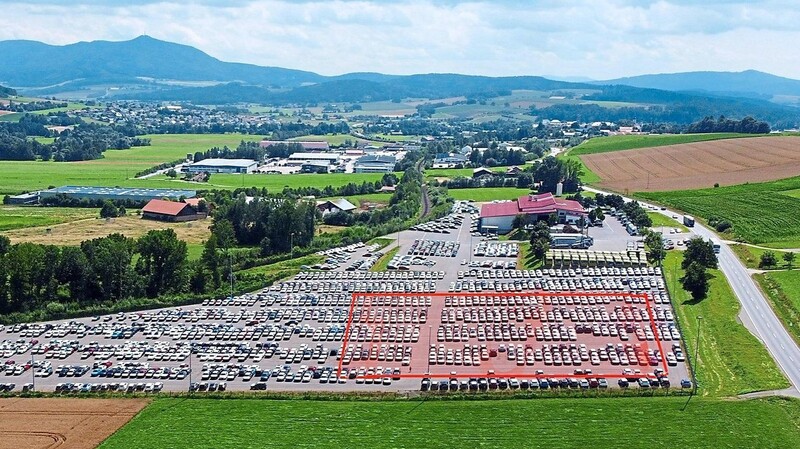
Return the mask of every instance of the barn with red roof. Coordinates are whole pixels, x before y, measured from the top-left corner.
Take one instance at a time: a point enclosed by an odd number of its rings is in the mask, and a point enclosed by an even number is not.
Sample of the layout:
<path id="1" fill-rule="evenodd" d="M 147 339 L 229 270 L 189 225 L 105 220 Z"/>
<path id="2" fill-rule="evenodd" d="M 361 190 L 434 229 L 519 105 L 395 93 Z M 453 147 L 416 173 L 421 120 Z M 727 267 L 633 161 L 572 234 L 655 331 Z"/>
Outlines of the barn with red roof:
<path id="1" fill-rule="evenodd" d="M 141 211 L 142 219 L 148 219 L 171 222 L 182 222 L 195 220 L 205 218 L 207 214 L 198 212 L 196 208 L 192 205 L 184 202 L 169 201 L 157 199 L 153 199 L 147 203 Z"/>

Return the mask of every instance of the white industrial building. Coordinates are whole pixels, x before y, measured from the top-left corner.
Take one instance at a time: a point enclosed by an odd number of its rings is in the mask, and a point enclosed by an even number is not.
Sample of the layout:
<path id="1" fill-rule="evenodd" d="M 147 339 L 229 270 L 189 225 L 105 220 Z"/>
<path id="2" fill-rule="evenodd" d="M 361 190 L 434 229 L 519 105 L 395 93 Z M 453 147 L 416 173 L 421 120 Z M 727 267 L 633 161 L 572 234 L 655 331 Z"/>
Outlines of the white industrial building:
<path id="1" fill-rule="evenodd" d="M 206 159 L 183 166 L 182 171 L 189 174 L 202 173 L 251 173 L 255 171 L 257 167 L 256 161 L 248 159 L 233 159 L 212 158 Z"/>

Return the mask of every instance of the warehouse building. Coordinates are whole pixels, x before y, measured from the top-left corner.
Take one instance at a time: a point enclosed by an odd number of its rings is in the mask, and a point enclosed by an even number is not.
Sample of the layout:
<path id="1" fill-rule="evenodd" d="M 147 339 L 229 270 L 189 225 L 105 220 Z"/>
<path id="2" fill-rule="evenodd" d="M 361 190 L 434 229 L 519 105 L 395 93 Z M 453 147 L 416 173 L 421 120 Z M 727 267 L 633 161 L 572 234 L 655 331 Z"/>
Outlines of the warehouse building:
<path id="1" fill-rule="evenodd" d="M 287 160 L 287 165 L 302 165 L 305 163 L 314 161 L 321 162 L 325 162 L 330 165 L 334 165 L 340 160 L 340 155 L 335 153 L 308 153 L 303 152 L 299 153 L 295 153 L 289 156 Z"/>
<path id="2" fill-rule="evenodd" d="M 480 220 L 480 227 L 483 232 L 488 229 L 503 234 L 511 232 L 514 218 L 519 215 L 525 215 L 530 217 L 531 221 L 540 220 L 545 220 L 552 214 L 556 214 L 559 223 L 575 223 L 582 218 L 586 218 L 588 214 L 579 202 L 572 200 L 567 200 L 555 197 L 550 193 L 532 194 L 520 197 L 516 200 L 490 203 L 485 204 L 481 207 Z"/>
<path id="3" fill-rule="evenodd" d="M 366 155 L 357 159 L 354 165 L 354 173 L 388 173 L 393 172 L 396 163 L 396 159 L 394 156 L 384 155 Z"/>
<path id="4" fill-rule="evenodd" d="M 182 172 L 193 174 L 200 173 L 251 173 L 255 171 L 257 167 L 256 161 L 248 159 L 231 159 L 211 158 L 199 161 L 188 165 L 183 165 Z"/>
<path id="5" fill-rule="evenodd" d="M 358 209 L 357 207 L 344 198 L 339 198 L 341 199 L 333 200 L 317 201 L 317 208 L 321 211 L 323 215 L 336 212 L 352 212 Z"/>
<path id="6" fill-rule="evenodd" d="M 191 198 L 196 196 L 196 191 L 192 190 L 132 188 L 79 186 L 64 186 L 39 192 L 40 199 L 52 198 L 61 195 L 71 198 L 81 200 L 104 200 L 125 201 L 125 200 L 146 202 L 152 199 L 158 199 L 167 198 L 176 200 L 180 198 Z"/>

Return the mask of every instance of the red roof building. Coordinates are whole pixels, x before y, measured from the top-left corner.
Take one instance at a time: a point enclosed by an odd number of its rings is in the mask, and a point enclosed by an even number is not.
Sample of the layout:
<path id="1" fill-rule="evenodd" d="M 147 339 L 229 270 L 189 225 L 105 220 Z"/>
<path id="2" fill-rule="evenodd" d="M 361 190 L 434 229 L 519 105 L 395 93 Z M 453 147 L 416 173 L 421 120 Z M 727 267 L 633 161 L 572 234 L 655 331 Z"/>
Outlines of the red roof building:
<path id="1" fill-rule="evenodd" d="M 513 201 L 487 203 L 482 206 L 480 216 L 481 229 L 506 233 L 512 229 L 513 219 L 518 215 L 534 216 L 535 220 L 545 219 L 552 214 L 556 215 L 560 223 L 575 223 L 582 217 L 587 217 L 587 212 L 579 202 L 554 197 L 551 193 L 537 194 L 523 196 Z"/>
<path id="2" fill-rule="evenodd" d="M 206 214 L 197 212 L 196 207 L 184 202 L 177 202 L 154 199 L 147 203 L 141 212 L 142 218 L 162 221 L 175 222 L 179 222 L 190 221 L 205 218 Z"/>

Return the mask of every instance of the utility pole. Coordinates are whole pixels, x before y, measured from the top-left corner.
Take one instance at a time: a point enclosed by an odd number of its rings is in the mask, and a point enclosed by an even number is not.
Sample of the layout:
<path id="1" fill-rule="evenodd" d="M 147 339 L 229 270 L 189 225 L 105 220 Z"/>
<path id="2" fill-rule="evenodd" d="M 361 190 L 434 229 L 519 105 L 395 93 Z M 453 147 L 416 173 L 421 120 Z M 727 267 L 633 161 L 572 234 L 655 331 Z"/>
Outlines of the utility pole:
<path id="1" fill-rule="evenodd" d="M 34 350 L 32 346 L 31 351 L 31 363 L 32 383 L 32 391 L 35 391 L 35 371 L 36 371 L 35 367 L 34 354 Z"/>
<path id="2" fill-rule="evenodd" d="M 432 326 L 433 325 L 429 325 L 428 345 L 428 351 L 430 351 L 431 344 Z M 427 368 L 427 369 L 426 373 L 430 375 L 430 357 L 428 357 Z"/>
<path id="3" fill-rule="evenodd" d="M 290 258 L 293 259 L 293 237 L 295 234 L 295 232 L 291 232 L 290 235 Z"/>
<path id="4" fill-rule="evenodd" d="M 190 346 L 189 361 L 189 371 L 188 375 L 189 383 L 189 391 L 191 391 L 192 381 L 192 350 Z"/>

